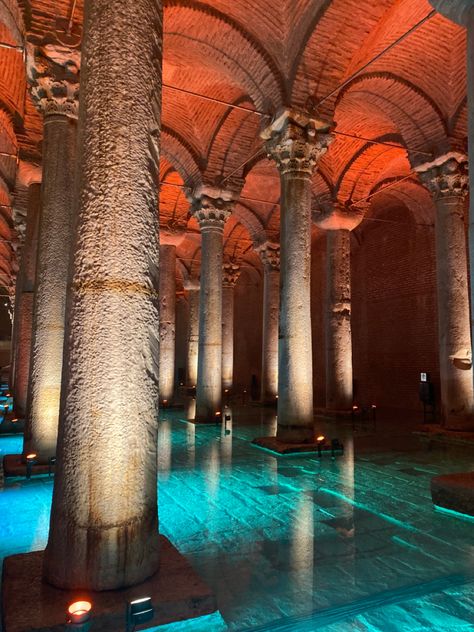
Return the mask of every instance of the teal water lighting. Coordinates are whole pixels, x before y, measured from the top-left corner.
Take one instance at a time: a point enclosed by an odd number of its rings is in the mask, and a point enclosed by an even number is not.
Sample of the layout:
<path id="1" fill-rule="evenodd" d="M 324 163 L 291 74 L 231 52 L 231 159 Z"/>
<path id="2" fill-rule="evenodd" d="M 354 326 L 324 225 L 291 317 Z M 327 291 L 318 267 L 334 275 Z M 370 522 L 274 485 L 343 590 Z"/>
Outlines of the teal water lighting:
<path id="1" fill-rule="evenodd" d="M 459 519 L 470 522 L 474 522 L 474 516 L 466 514 L 450 509 L 435 505 L 434 504 L 434 509 L 439 513 L 447 515 Z"/>

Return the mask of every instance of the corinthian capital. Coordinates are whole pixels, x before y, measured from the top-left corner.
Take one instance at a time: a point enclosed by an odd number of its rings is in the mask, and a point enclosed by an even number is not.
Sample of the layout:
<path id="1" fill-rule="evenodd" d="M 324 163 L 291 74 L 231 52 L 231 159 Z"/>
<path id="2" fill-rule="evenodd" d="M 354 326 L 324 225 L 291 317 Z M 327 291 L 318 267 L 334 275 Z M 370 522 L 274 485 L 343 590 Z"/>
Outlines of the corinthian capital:
<path id="1" fill-rule="evenodd" d="M 211 197 L 206 194 L 203 194 L 193 200 L 191 209 L 191 213 L 198 221 L 201 231 L 208 230 L 218 230 L 223 231 L 225 223 L 230 216 L 232 211 L 232 201 L 221 198 L 215 198 Z"/>
<path id="2" fill-rule="evenodd" d="M 435 199 L 460 196 L 465 197 L 468 193 L 469 187 L 468 164 L 467 156 L 454 152 L 450 152 L 432 162 L 423 164 L 416 168 L 416 170 L 421 180 L 430 191 Z"/>
<path id="3" fill-rule="evenodd" d="M 266 150 L 269 158 L 274 160 L 281 174 L 292 173 L 310 177 L 316 164 L 324 154 L 332 140 L 331 128 L 332 123 L 313 118 L 305 114 L 289 110 L 283 110 L 261 134 L 262 139 L 266 140 Z"/>
<path id="4" fill-rule="evenodd" d="M 266 242 L 256 249 L 260 255 L 264 267 L 268 268 L 272 270 L 279 271 L 280 267 L 280 245 L 270 242 Z"/>
<path id="5" fill-rule="evenodd" d="M 64 63 L 60 63 L 57 57 L 53 58 L 47 55 L 47 51 L 42 51 L 31 46 L 28 51 L 28 62 L 27 66 L 28 78 L 32 97 L 37 107 L 45 117 L 51 115 L 62 115 L 77 119 L 78 113 L 79 83 L 79 69 L 74 60 L 78 54 L 71 54 L 69 59 L 66 55 Z"/>
<path id="6" fill-rule="evenodd" d="M 223 286 L 226 287 L 234 288 L 240 276 L 241 272 L 240 265 L 234 262 L 227 262 L 223 264 Z"/>

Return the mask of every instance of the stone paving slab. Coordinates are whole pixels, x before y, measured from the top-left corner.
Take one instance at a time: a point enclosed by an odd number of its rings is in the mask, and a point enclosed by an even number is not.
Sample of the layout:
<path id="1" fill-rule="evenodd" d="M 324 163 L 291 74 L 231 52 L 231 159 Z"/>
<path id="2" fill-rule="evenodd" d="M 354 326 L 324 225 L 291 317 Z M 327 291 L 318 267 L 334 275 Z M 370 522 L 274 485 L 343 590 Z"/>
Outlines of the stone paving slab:
<path id="1" fill-rule="evenodd" d="M 92 603 L 93 614 L 90 632 L 116 632 L 125 628 L 125 611 L 127 602 L 146 596 L 151 597 L 155 611 L 154 619 L 147 624 L 148 628 L 176 621 L 191 619 L 216 612 L 217 608 L 215 596 L 194 570 L 188 561 L 164 536 L 160 536 L 161 544 L 161 571 L 140 585 L 121 590 L 97 592 L 60 590 L 42 582 L 43 551 L 6 557 L 4 561 L 2 580 L 2 606 L 3 632 L 63 632 L 67 607 L 73 602 L 84 599 Z"/>
<path id="2" fill-rule="evenodd" d="M 439 507 L 474 517 L 474 472 L 467 472 L 463 473 L 459 473 L 443 475 L 435 477 L 431 480 L 431 491 L 433 503 Z"/>

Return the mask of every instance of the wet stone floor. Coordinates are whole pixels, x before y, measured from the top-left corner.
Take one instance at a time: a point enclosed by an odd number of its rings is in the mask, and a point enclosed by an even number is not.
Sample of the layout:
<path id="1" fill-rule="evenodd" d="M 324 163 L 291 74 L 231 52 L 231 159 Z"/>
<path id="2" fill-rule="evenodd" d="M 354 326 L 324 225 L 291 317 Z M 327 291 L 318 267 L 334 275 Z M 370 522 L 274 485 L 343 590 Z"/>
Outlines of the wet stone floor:
<path id="1" fill-rule="evenodd" d="M 217 594 L 220 613 L 199 620 L 159 627 L 160 632 L 240 630 L 310 631 L 323 629 L 329 632 L 369 631 L 373 632 L 474 631 L 474 522 L 435 512 L 430 499 L 430 478 L 436 474 L 474 469 L 474 454 L 421 449 L 408 431 L 380 423 L 376 428 L 356 428 L 354 435 L 350 425 L 321 425 L 320 431 L 330 438 L 338 436 L 345 444 L 345 454 L 333 460 L 328 456 L 276 457 L 249 444 L 251 439 L 274 432 L 276 421 L 273 412 L 250 408 L 234 411 L 226 425 L 198 427 L 179 421 L 184 411 L 165 411 L 161 416 L 159 432 L 159 499 L 160 529 L 190 561 Z M 45 548 L 53 480 L 43 477 L 28 481 L 19 479 L 7 482 L 0 492 L 0 556 Z M 21 451 L 21 437 L 0 437 L 0 455 Z"/>

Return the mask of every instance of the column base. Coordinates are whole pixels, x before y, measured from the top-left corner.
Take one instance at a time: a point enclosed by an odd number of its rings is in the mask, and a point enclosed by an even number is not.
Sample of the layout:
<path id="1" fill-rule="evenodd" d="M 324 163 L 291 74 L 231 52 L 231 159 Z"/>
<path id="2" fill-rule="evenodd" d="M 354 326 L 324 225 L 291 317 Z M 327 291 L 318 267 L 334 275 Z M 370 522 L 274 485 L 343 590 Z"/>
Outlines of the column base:
<path id="1" fill-rule="evenodd" d="M 23 460 L 23 454 L 12 454 L 3 456 L 3 468 L 5 477 L 26 477 L 27 472 L 27 468 L 26 464 Z M 55 466 L 47 463 L 36 463 L 31 466 L 31 476 L 50 474 L 54 474 Z"/>
<path id="2" fill-rule="evenodd" d="M 3 564 L 2 589 L 3 632 L 64 632 L 67 607 L 75 601 L 86 600 L 92 603 L 92 612 L 90 632 L 116 632 L 125 628 L 125 608 L 127 602 L 144 597 L 151 597 L 155 613 L 153 620 L 147 624 L 149 628 L 177 621 L 182 621 L 214 613 L 217 609 L 216 599 L 210 589 L 199 577 L 185 558 L 164 536 L 160 536 L 161 570 L 145 582 L 129 588 L 112 591 L 94 592 L 85 590 L 67 591 L 58 589 L 42 581 L 43 551 L 6 557 Z"/>
<path id="3" fill-rule="evenodd" d="M 287 443 L 284 441 L 280 440 L 276 437 L 261 437 L 253 440 L 251 444 L 280 456 L 301 454 L 308 453 L 318 453 L 318 445 L 316 442 L 310 443 Z M 324 450 L 321 452 L 330 452 L 330 450 Z"/>

